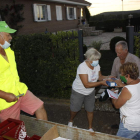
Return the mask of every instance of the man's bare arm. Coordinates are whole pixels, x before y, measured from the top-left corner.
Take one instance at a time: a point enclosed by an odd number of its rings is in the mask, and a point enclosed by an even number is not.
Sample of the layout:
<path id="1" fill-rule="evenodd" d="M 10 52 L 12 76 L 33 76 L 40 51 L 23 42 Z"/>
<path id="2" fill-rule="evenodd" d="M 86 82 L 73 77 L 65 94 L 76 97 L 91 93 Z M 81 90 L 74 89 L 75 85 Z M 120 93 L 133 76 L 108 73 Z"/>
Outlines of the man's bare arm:
<path id="1" fill-rule="evenodd" d="M 5 102 L 14 102 L 19 99 L 12 93 L 7 93 L 3 91 L 0 90 L 0 98 L 4 99 L 5 100 L 7 101 Z"/>

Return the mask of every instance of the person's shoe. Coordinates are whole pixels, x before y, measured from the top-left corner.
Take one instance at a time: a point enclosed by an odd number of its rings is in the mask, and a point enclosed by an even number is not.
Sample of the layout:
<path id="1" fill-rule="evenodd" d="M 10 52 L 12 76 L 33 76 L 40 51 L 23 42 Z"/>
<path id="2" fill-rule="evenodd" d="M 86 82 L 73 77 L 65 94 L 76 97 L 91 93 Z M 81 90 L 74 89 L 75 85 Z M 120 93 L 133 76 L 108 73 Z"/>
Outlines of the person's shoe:
<path id="1" fill-rule="evenodd" d="M 73 126 L 73 122 L 68 122 L 68 126 L 70 127 L 77 128 L 77 126 Z"/>
<path id="2" fill-rule="evenodd" d="M 91 128 L 89 129 L 88 130 L 88 131 L 93 132 L 95 131 Z"/>
<path id="3" fill-rule="evenodd" d="M 73 127 L 73 122 L 68 122 L 68 126 L 71 127 Z"/>

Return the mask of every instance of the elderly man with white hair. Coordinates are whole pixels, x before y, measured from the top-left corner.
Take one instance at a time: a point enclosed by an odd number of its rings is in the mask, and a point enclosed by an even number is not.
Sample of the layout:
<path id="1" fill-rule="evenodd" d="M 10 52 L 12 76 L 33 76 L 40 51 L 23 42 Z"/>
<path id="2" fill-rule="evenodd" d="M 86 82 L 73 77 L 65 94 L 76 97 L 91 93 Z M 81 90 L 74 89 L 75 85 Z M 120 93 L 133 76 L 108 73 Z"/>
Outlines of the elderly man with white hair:
<path id="1" fill-rule="evenodd" d="M 135 55 L 128 52 L 128 46 L 126 41 L 120 41 L 116 43 L 115 48 L 115 49 L 117 56 L 114 61 L 113 64 L 111 74 L 111 76 L 114 76 L 118 78 L 119 79 L 120 79 L 120 75 L 119 70 L 122 65 L 127 62 L 129 62 L 136 63 L 138 67 L 139 71 L 139 79 L 140 77 L 140 59 L 136 56 Z M 116 80 L 116 82 L 119 88 L 120 87 L 124 87 L 125 85 L 125 83 L 122 83 L 121 80 Z"/>
<path id="2" fill-rule="evenodd" d="M 112 68 L 111 74 L 112 76 L 116 76 L 118 79 L 120 76 L 119 69 L 121 65 L 127 62 L 131 62 L 136 63 L 139 69 L 139 78 L 140 76 L 140 59 L 136 56 L 135 55 L 128 52 L 128 47 L 127 42 L 123 41 L 120 41 L 116 43 L 115 48 L 115 49 L 117 56 L 114 61 Z"/>
<path id="3" fill-rule="evenodd" d="M 21 82 L 18 74 L 16 65 L 14 52 L 11 50 L 10 46 L 11 44 L 10 43 L 12 39 L 12 36 L 9 34 L 17 31 L 13 29 L 12 29 L 7 25 L 5 21 L 0 21 L 0 120 L 1 122 L 9 118 L 18 119 L 20 119 L 20 110 L 22 110 L 27 113 L 31 115 L 35 114 L 38 119 L 47 120 L 47 114 L 44 108 L 43 103 L 40 99 L 35 96 L 29 91 L 27 85 Z"/>

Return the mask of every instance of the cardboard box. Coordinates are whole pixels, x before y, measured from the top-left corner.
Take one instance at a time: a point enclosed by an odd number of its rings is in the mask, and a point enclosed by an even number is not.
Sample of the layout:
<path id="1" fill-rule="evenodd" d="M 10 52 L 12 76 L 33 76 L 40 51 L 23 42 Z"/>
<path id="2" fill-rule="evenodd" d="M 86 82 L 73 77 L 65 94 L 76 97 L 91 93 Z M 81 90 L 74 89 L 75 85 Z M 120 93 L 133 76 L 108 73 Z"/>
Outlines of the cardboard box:
<path id="1" fill-rule="evenodd" d="M 70 139 L 59 137 L 58 130 L 57 129 L 57 125 L 54 126 L 42 136 L 40 140 L 70 140 Z"/>

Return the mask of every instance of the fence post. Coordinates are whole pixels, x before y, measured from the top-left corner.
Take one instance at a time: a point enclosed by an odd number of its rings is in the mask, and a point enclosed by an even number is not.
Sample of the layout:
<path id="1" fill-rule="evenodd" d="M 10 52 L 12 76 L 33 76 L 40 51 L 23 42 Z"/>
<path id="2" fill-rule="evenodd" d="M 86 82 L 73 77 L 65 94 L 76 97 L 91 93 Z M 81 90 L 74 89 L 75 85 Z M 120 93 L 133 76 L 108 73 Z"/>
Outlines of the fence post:
<path id="1" fill-rule="evenodd" d="M 78 36 L 79 44 L 80 58 L 80 62 L 83 62 L 84 58 L 83 60 L 83 30 L 81 29 L 79 30 L 78 31 Z"/>
<path id="2" fill-rule="evenodd" d="M 126 29 L 126 40 L 128 44 L 128 48 L 129 52 L 133 54 L 134 52 L 134 26 L 127 26 Z"/>

